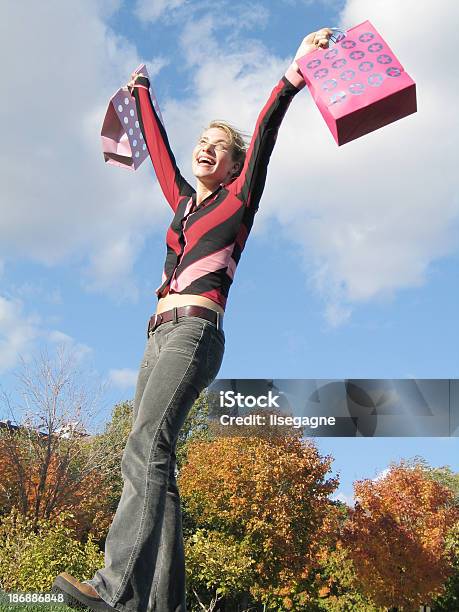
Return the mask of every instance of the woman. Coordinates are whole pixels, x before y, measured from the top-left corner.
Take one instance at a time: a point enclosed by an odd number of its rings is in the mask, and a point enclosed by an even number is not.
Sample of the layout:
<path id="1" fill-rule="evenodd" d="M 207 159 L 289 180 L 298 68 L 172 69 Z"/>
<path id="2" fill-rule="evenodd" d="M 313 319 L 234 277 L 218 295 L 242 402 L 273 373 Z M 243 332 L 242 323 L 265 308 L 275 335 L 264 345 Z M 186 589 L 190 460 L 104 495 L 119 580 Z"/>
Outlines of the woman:
<path id="1" fill-rule="evenodd" d="M 224 122 L 212 122 L 202 135 L 193 151 L 192 166 L 196 182 L 195 191 L 180 174 L 169 146 L 167 136 L 150 100 L 147 79 L 142 75 L 134 75 L 128 87 L 135 99 L 142 130 L 161 188 L 175 215 L 167 234 L 167 254 L 156 313 L 149 321 L 147 347 L 141 366 L 135 395 L 133 427 L 128 439 L 121 464 L 124 486 L 119 505 L 106 540 L 105 567 L 97 571 L 93 579 L 80 583 L 67 573 L 61 574 L 54 583 L 55 589 L 63 592 L 70 605 L 83 604 L 94 610 L 185 612 L 185 569 L 179 495 L 175 478 L 175 446 L 179 432 L 191 407 L 201 391 L 214 380 L 220 367 L 224 350 L 223 316 L 227 297 L 237 264 L 252 226 L 265 183 L 268 163 L 282 119 L 293 97 L 305 84 L 295 60 L 319 47 L 327 48 L 331 30 L 324 29 L 307 35 L 299 48 L 292 64 L 272 92 L 258 119 L 247 154 L 240 134 Z"/>

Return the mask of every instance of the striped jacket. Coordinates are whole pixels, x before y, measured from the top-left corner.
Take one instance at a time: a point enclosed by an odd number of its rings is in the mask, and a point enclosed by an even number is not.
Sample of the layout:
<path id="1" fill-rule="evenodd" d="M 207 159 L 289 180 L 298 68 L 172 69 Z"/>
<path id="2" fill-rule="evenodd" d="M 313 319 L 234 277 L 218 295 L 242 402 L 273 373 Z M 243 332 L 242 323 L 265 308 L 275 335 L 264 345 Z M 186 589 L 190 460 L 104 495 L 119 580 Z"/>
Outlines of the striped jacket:
<path id="1" fill-rule="evenodd" d="M 224 308 L 237 265 L 253 223 L 266 180 L 267 168 L 281 122 L 293 97 L 304 84 L 304 80 L 290 67 L 286 74 L 273 89 L 258 118 L 243 168 L 239 176 L 229 184 L 221 185 L 195 209 L 196 192 L 182 176 L 178 168 L 165 131 L 150 98 L 148 78 L 139 77 L 133 90 L 141 129 L 162 191 L 175 214 L 166 235 L 167 251 L 161 286 L 156 290 L 158 298 L 170 293 L 201 295 L 210 299 Z"/>

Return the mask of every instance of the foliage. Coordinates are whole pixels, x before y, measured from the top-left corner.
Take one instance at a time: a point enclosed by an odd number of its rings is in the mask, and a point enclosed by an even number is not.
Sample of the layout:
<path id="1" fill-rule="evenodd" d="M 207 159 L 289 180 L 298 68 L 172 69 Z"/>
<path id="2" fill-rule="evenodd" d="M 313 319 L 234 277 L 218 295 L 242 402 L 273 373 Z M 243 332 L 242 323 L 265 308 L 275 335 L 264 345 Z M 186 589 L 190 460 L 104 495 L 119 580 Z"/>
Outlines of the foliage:
<path id="1" fill-rule="evenodd" d="M 443 591 L 443 586 L 451 571 L 450 556 L 446 550 L 446 539 L 451 528 L 458 519 L 458 510 L 454 503 L 454 496 L 450 490 L 426 475 L 425 470 L 418 466 L 408 466 L 402 463 L 392 467 L 386 476 L 377 480 L 363 480 L 354 484 L 357 502 L 344 531 L 344 540 L 348 554 L 354 564 L 362 593 L 371 599 L 376 605 L 389 607 L 394 606 L 410 609 L 429 602 L 436 595 Z"/>
<path id="2" fill-rule="evenodd" d="M 90 532 L 97 537 L 110 521 L 111 516 L 106 497 L 106 483 L 100 463 L 92 466 L 88 465 L 89 458 L 94 456 L 88 442 L 84 439 L 69 440 L 60 438 L 49 440 L 44 436 L 32 441 L 34 432 L 20 430 L 4 432 L 0 436 L 0 505 L 3 513 L 11 511 L 13 507 L 19 508 L 22 513 L 29 516 L 36 522 L 41 518 L 49 519 L 57 517 L 60 513 L 71 510 L 71 526 L 77 530 L 78 537 L 82 537 Z"/>
<path id="3" fill-rule="evenodd" d="M 243 542 L 239 542 L 236 538 L 214 531 L 199 529 L 187 539 L 185 545 L 185 550 L 187 562 L 187 581 L 193 587 L 193 591 L 201 606 L 209 592 L 213 592 L 213 596 L 207 607 L 211 607 L 212 603 L 216 603 L 224 596 L 227 600 L 248 590 L 253 579 L 252 570 L 255 563 L 250 554 L 249 546 Z"/>
<path id="4" fill-rule="evenodd" d="M 192 522 L 188 527 L 189 531 L 203 529 L 211 533 L 220 532 L 222 537 L 233 543 L 239 542 L 253 562 L 250 592 L 255 601 L 264 601 L 270 609 L 293 609 L 293 605 L 302 605 L 311 597 L 307 590 L 311 583 L 310 571 L 317 565 L 320 550 L 334 538 L 337 523 L 335 506 L 327 498 L 337 487 L 337 480 L 325 478 L 331 464 L 331 457 L 321 457 L 313 443 L 302 441 L 300 437 L 288 436 L 269 440 L 252 437 L 231 437 L 193 443 L 188 446 L 187 463 L 183 466 L 179 476 L 179 483 L 187 515 Z M 214 588 L 223 588 L 217 575 L 210 582 Z"/>
<path id="5" fill-rule="evenodd" d="M 422 469 L 425 475 L 449 489 L 454 495 L 454 500 L 457 505 L 459 505 L 459 473 L 453 472 L 449 466 L 433 467 L 429 465 L 425 459 L 417 455 L 415 458 L 405 461 L 404 464 L 407 467 Z"/>
<path id="6" fill-rule="evenodd" d="M 107 455 L 100 446 L 92 445 L 93 438 L 87 435 L 85 424 L 94 416 L 97 393 L 91 380 L 79 367 L 77 356 L 61 346 L 53 356 L 43 353 L 29 363 L 23 362 L 16 374 L 20 384 L 18 395 L 24 404 L 13 407 L 5 395 L 3 400 L 13 417 L 8 427 L 3 427 L 0 436 L 0 507 L 3 514 L 7 513 L 15 507 L 37 523 L 40 518 L 49 519 L 71 508 L 73 517 L 72 524 L 78 531 L 78 537 L 84 537 L 91 529 L 96 536 L 109 525 L 111 513 L 107 507 L 105 491 L 106 486 L 104 461 Z"/>
<path id="7" fill-rule="evenodd" d="M 0 524 L 0 588 L 6 591 L 49 591 L 56 575 L 65 570 L 80 580 L 91 578 L 96 570 L 104 564 L 104 557 L 90 536 L 84 545 L 75 538 L 75 534 L 67 525 L 70 517 L 64 514 L 54 520 L 36 519 L 24 515 L 14 509 L 10 514 L 2 518 Z"/>
<path id="8" fill-rule="evenodd" d="M 455 610 L 459 610 L 459 520 L 453 527 L 446 538 L 446 547 L 452 557 L 453 572 L 446 583 L 444 593 L 435 599 L 432 608 L 435 612 Z M 455 497 L 455 503 L 459 506 L 459 474 L 452 471 L 449 467 L 445 466 L 437 468 L 432 468 L 424 463 L 422 464 L 427 474 L 435 480 L 451 490 Z"/>
<path id="9" fill-rule="evenodd" d="M 432 611 L 437 612 L 444 611 L 459 610 L 459 521 L 457 521 L 445 538 L 446 551 L 451 556 L 452 562 L 451 567 L 452 573 L 445 584 L 443 593 L 435 598 L 431 605 Z M 449 489 L 454 494 L 454 504 L 459 507 L 459 473 L 453 472 L 449 466 L 436 467 L 432 467 L 421 457 L 416 457 L 406 463 L 407 467 L 416 467 L 422 469 L 425 475 Z"/>
<path id="10" fill-rule="evenodd" d="M 437 468 L 433 468 L 429 466 L 424 464 L 424 468 L 426 472 L 430 477 L 444 486 L 451 490 L 455 497 L 455 501 L 459 506 L 459 474 L 452 471 L 450 467 L 446 466 L 441 467 Z"/>
<path id="11" fill-rule="evenodd" d="M 448 611 L 455 610 L 459 610 L 459 522 L 458 520 L 446 539 L 446 549 L 451 554 L 453 561 L 453 572 L 445 585 L 445 590 L 435 601 L 432 608 L 435 612 L 442 610 Z"/>
<path id="12" fill-rule="evenodd" d="M 342 542 L 338 538 L 335 547 L 322 550 L 322 561 L 317 580 L 319 587 L 315 610 L 331 612 L 341 612 L 355 610 L 362 612 L 377 612 L 382 609 L 375 606 L 359 592 L 357 578 L 354 566 Z"/>

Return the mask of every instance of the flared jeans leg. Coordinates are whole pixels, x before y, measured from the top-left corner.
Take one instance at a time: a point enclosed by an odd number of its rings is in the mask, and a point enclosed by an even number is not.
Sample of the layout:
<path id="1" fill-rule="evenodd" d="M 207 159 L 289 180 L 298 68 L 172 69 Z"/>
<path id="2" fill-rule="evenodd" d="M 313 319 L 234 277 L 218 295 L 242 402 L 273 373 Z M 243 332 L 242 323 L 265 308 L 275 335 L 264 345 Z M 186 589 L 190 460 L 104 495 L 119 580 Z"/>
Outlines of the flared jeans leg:
<path id="1" fill-rule="evenodd" d="M 176 464 L 174 452 L 170 467 L 168 487 L 166 495 L 163 521 L 157 561 L 153 578 L 148 610 L 173 610 L 177 612 L 181 612 L 186 610 L 185 596 L 186 592 L 185 583 L 185 560 L 181 510 L 179 493 L 175 477 Z"/>
<path id="2" fill-rule="evenodd" d="M 125 448 L 121 464 L 124 485 L 120 501 L 106 540 L 105 551 L 105 567 L 97 571 L 93 579 L 88 581 L 110 605 L 121 611 L 144 612 L 152 610 L 160 612 L 186 612 L 185 595 L 185 573 L 180 503 L 175 477 L 175 448 L 179 432 L 191 407 L 202 390 L 212 382 L 219 370 L 224 352 L 224 335 L 213 323 L 197 317 L 187 317 L 175 322 L 166 323 L 158 327 L 148 340 L 138 379 L 134 409 L 134 423 Z"/>

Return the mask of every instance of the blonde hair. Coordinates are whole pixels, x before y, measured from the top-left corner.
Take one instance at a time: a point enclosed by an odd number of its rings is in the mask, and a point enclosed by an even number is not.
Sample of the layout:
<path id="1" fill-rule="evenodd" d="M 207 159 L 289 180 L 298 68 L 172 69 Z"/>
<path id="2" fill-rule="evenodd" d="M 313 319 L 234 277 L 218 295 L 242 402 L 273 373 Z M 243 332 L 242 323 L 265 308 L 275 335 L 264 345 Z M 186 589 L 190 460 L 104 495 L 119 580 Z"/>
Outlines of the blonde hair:
<path id="1" fill-rule="evenodd" d="M 237 129 L 226 121 L 220 120 L 212 120 L 205 129 L 216 128 L 223 130 L 229 138 L 232 149 L 232 160 L 239 163 L 239 169 L 234 173 L 233 178 L 236 178 L 242 170 L 245 160 L 247 148 L 247 144 L 246 139 L 248 135 Z"/>

